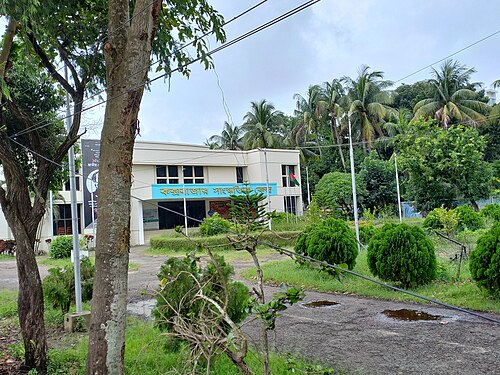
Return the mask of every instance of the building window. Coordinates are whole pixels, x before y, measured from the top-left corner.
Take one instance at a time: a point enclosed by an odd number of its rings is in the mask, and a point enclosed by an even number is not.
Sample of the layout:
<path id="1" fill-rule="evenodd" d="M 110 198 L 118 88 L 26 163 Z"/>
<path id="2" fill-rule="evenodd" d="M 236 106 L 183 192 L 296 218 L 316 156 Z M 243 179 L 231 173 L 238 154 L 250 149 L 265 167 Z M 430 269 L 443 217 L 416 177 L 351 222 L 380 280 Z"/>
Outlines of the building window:
<path id="1" fill-rule="evenodd" d="M 203 166 L 184 166 L 183 169 L 183 182 L 187 184 L 190 184 L 194 183 L 199 184 L 204 183 L 204 175 Z"/>
<path id="2" fill-rule="evenodd" d="M 54 226 L 53 235 L 70 235 L 73 233 L 72 226 L 71 208 L 71 204 L 60 204 L 55 207 L 53 220 L 54 222 Z M 80 203 L 77 207 L 78 217 L 78 233 L 81 234 L 81 216 Z"/>
<path id="3" fill-rule="evenodd" d="M 64 184 L 63 188 L 60 190 L 66 191 L 70 191 L 70 180 L 68 179 Z M 80 191 L 80 176 L 75 176 L 76 188 L 77 191 Z"/>
<path id="4" fill-rule="evenodd" d="M 282 181 L 283 187 L 291 187 L 295 186 L 291 183 L 290 182 L 290 173 L 296 174 L 295 173 L 295 166 L 293 165 L 282 165 Z"/>
<path id="5" fill-rule="evenodd" d="M 244 181 L 244 176 L 243 167 L 236 167 L 236 182 L 239 183 L 243 183 Z"/>
<path id="6" fill-rule="evenodd" d="M 178 167 L 177 166 L 173 166 L 157 165 L 156 168 L 156 183 L 159 184 L 175 184 L 179 183 Z"/>
<path id="7" fill-rule="evenodd" d="M 297 197 L 295 196 L 285 196 L 284 199 L 285 212 L 290 213 L 297 215 L 296 206 L 297 201 Z"/>

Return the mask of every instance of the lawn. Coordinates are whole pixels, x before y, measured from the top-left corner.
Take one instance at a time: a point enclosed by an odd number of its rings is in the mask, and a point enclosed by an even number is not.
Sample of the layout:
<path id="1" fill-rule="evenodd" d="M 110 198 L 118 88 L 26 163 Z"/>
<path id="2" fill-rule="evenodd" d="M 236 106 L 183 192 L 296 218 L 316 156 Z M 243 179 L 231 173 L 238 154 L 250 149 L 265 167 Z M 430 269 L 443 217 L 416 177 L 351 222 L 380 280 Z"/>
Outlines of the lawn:
<path id="1" fill-rule="evenodd" d="M 127 323 L 125 359 L 125 374 L 136 374 L 147 375 L 187 373 L 187 358 L 189 358 L 189 348 L 184 345 L 175 344 L 162 332 L 157 329 L 152 321 L 146 321 L 133 317 L 129 317 Z M 61 312 L 46 305 L 45 316 L 49 348 L 49 362 L 48 375 L 63 374 L 85 374 L 85 362 L 88 345 L 88 337 L 86 332 L 65 333 L 61 329 L 63 318 Z M 0 296 L 0 334 L 11 343 L 5 347 L 0 346 L 0 359 L 6 353 L 21 361 L 23 353 L 22 344 L 18 335 L 17 310 L 16 306 L 17 292 L 1 292 Z M 293 373 L 334 373 L 332 372 L 323 372 L 325 369 L 309 361 L 272 353 L 271 360 L 271 370 L 273 374 L 282 375 Z M 217 355 L 212 364 L 211 374 L 222 375 L 238 373 L 234 365 L 223 355 Z M 247 356 L 247 362 L 255 374 L 262 373 L 262 361 L 260 355 L 256 351 L 250 350 Z M 200 365 L 197 373 L 203 373 L 203 365 Z M 86 303 L 84 309 L 90 308 Z M 338 375 L 344 372 L 334 372 Z"/>
<path id="2" fill-rule="evenodd" d="M 300 286 L 305 289 L 329 292 L 350 293 L 362 296 L 391 300 L 423 302 L 421 299 L 395 291 L 356 276 L 345 274 L 340 281 L 324 271 L 297 264 L 292 260 L 286 260 L 269 262 L 262 265 L 265 281 L 278 284 L 284 283 L 291 285 Z M 461 276 L 459 281 L 453 281 L 457 267 L 455 263 L 441 257 L 439 263 L 438 278 L 430 284 L 412 289 L 410 290 L 415 293 L 450 304 L 465 308 L 500 313 L 500 300 L 488 296 L 484 291 L 480 290 L 470 278 L 467 261 L 462 264 Z M 363 275 L 373 277 L 369 271 L 366 259 L 366 249 L 358 255 L 354 271 Z M 247 278 L 255 278 L 255 268 L 244 271 L 243 276 Z"/>

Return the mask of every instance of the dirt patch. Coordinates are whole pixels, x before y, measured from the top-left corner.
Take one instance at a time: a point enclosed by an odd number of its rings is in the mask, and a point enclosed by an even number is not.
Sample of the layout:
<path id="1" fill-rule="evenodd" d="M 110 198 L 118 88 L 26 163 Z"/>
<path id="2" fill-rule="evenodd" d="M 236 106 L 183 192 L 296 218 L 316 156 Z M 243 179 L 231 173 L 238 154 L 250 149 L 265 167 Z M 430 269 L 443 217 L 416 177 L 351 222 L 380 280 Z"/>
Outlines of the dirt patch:
<path id="1" fill-rule="evenodd" d="M 18 344 L 19 331 L 18 327 L 15 326 L 4 321 L 0 321 L 0 375 L 15 375 L 25 373 L 20 370 L 22 362 L 15 359 L 9 352 L 9 347 L 14 344 Z"/>

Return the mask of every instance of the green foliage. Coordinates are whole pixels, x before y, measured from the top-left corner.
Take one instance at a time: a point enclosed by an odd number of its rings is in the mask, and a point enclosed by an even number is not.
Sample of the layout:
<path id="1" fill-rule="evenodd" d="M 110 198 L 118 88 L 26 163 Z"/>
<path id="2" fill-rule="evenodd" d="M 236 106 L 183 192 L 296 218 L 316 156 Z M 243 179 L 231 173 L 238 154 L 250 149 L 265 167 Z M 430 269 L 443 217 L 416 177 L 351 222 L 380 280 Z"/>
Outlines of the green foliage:
<path id="1" fill-rule="evenodd" d="M 183 236 L 175 237 L 164 237 L 160 236 L 151 238 L 150 243 L 151 249 L 156 250 L 160 250 L 180 252 L 189 252 L 197 250 L 198 246 L 197 242 L 187 239 Z M 272 243 L 277 246 L 293 246 L 296 236 L 301 232 L 297 231 L 282 231 L 278 232 L 263 232 L 259 237 L 260 241 Z M 229 241 L 226 235 L 216 235 L 218 236 L 207 237 L 202 240 L 203 244 L 207 246 L 218 246 L 217 248 L 221 250 L 233 250 L 234 248 Z"/>
<path id="2" fill-rule="evenodd" d="M 207 237 L 216 235 L 221 234 L 227 233 L 231 227 L 231 223 L 229 221 L 222 217 L 216 212 L 210 217 L 204 218 L 200 226 L 200 232 L 201 236 Z"/>
<path id="3" fill-rule="evenodd" d="M 475 211 L 468 205 L 463 205 L 465 206 L 460 206 L 456 207 L 453 211 L 457 214 L 458 220 L 458 230 L 461 231 L 467 229 L 474 231 L 483 227 L 483 221 L 479 213 Z"/>
<path id="4" fill-rule="evenodd" d="M 470 254 L 470 270 L 472 278 L 477 282 L 478 286 L 486 289 L 491 293 L 495 295 L 500 295 L 500 223 L 497 223 L 487 232 L 478 238 L 476 249 Z"/>
<path id="5" fill-rule="evenodd" d="M 459 223 L 458 213 L 452 210 L 442 207 L 433 209 L 429 214 L 428 214 L 423 223 L 423 227 L 438 230 L 443 230 L 449 235 L 456 231 Z"/>
<path id="6" fill-rule="evenodd" d="M 316 187 L 316 191 L 313 200 L 318 206 L 327 210 L 336 217 L 347 218 L 353 216 L 352 184 L 351 175 L 347 173 L 336 172 L 332 172 L 324 175 L 318 183 Z M 363 202 L 364 191 L 361 179 L 356 179 L 356 188 L 359 205 Z"/>
<path id="7" fill-rule="evenodd" d="M 246 233 L 264 229 L 265 226 L 270 218 L 270 214 L 266 210 L 266 204 L 262 204 L 267 197 L 262 193 L 255 193 L 245 184 L 242 195 L 230 195 L 230 202 L 229 207 L 232 219 L 237 232 L 242 233 Z"/>
<path id="8" fill-rule="evenodd" d="M 494 204 L 487 204 L 480 212 L 480 213 L 483 217 L 491 219 L 496 222 L 500 222 L 500 204 L 496 203 L 492 203 Z"/>
<path id="9" fill-rule="evenodd" d="M 280 315 L 279 312 L 286 310 L 288 305 L 292 305 L 302 300 L 305 296 L 305 294 L 301 288 L 291 287 L 283 291 L 274 294 L 272 300 L 264 304 L 254 300 L 251 308 L 253 313 L 263 321 L 264 326 L 267 331 L 274 330 L 277 317 Z"/>
<path id="10" fill-rule="evenodd" d="M 73 249 L 73 241 L 72 236 L 58 236 L 50 243 L 49 255 L 53 258 L 58 259 L 65 258 L 69 258 Z"/>
<path id="11" fill-rule="evenodd" d="M 153 313 L 157 325 L 160 329 L 173 332 L 175 316 L 192 319 L 210 319 L 220 315 L 213 306 L 208 306 L 204 300 L 195 298 L 197 293 L 201 290 L 205 296 L 213 299 L 223 306 L 226 296 L 228 300 L 227 311 L 229 316 L 236 324 L 246 318 L 246 310 L 248 306 L 248 289 L 241 283 L 229 280 L 234 273 L 232 267 L 224 261 L 223 256 L 216 256 L 210 260 L 205 268 L 201 268 L 198 264 L 198 260 L 191 256 L 181 258 L 169 258 L 161 267 L 158 276 L 161 283 L 157 296 L 157 303 Z M 226 327 L 221 318 L 220 325 Z M 227 289 L 223 286 L 227 284 Z"/>
<path id="12" fill-rule="evenodd" d="M 397 201 L 397 191 L 395 175 L 395 169 L 394 162 L 389 160 L 381 160 L 374 151 L 363 161 L 363 162 L 359 176 L 363 181 L 366 192 L 363 203 L 363 207 L 374 209 L 375 207 L 382 209 L 388 206 L 393 210 L 394 206 Z"/>
<path id="13" fill-rule="evenodd" d="M 454 126 L 446 130 L 441 129 L 432 122 L 414 122 L 410 133 L 403 136 L 398 136 L 397 146 L 400 150 L 399 157 L 401 168 L 407 176 L 405 184 L 406 198 L 415 202 L 415 206 L 419 211 L 428 212 L 434 208 L 443 205 L 450 208 L 455 199 L 462 197 L 474 203 L 476 199 L 488 197 L 489 193 L 492 174 L 489 164 L 483 160 L 485 145 L 485 139 L 474 129 L 461 126 Z"/>
<path id="14" fill-rule="evenodd" d="M 393 102 L 395 108 L 405 108 L 412 111 L 416 103 L 424 99 L 428 98 L 432 96 L 434 92 L 432 84 L 427 80 L 419 81 L 412 84 L 401 84 L 395 91 L 394 104 Z"/>
<path id="15" fill-rule="evenodd" d="M 373 225 L 371 224 L 361 224 L 360 222 L 359 229 L 359 236 L 360 242 L 366 245 L 368 244 L 371 239 L 372 238 L 377 234 L 378 234 L 380 230 Z"/>
<path id="16" fill-rule="evenodd" d="M 386 281 L 399 282 L 405 287 L 412 287 L 425 284 L 433 280 L 436 276 L 436 257 L 433 243 L 428 239 L 420 228 L 403 224 L 387 224 L 382 228 L 381 232 L 373 237 L 369 244 L 367 256 L 367 260 L 370 271 L 376 276 Z"/>
<path id="17" fill-rule="evenodd" d="M 303 233 L 299 235 L 294 248 L 296 252 L 307 255 L 315 259 L 336 265 L 346 264 L 350 270 L 354 267 L 358 253 L 355 235 L 344 221 L 330 218 L 318 224 L 312 224 L 305 229 Z"/>
<path id="18" fill-rule="evenodd" d="M 64 314 L 68 312 L 71 305 L 75 300 L 75 291 L 74 270 L 73 265 L 68 265 L 62 269 L 58 267 L 49 269 L 49 275 L 45 277 L 42 283 L 45 299 L 55 308 L 60 308 L 62 313 Z M 94 267 L 88 258 L 83 258 L 80 263 L 81 284 L 82 296 L 82 302 L 91 301 L 93 289 Z"/>

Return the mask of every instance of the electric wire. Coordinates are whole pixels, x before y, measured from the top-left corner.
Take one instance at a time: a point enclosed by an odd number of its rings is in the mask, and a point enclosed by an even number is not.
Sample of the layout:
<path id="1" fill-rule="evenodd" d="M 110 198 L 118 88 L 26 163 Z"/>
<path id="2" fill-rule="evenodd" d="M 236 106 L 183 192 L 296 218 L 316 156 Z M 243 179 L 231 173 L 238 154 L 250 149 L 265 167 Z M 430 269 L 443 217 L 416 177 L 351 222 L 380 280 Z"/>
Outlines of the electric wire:
<path id="1" fill-rule="evenodd" d="M 154 62 L 148 64 L 144 67 L 110 86 L 105 88 L 98 92 L 83 100 L 77 104 L 82 104 L 91 100 L 99 96 L 104 93 L 109 89 L 121 83 L 130 78 L 143 73 L 162 61 L 161 59 L 158 59 Z M 206 32 L 196 39 L 202 39 L 212 34 L 216 31 L 226 26 L 257 8 L 267 2 L 269 0 L 263 0 L 235 16 L 218 27 L 213 30 Z M 52 125 L 53 121 L 49 122 L 42 121 L 11 136 L 18 136 L 31 131 L 35 131 L 44 127 Z M 200 60 L 199 58 L 177 68 L 173 69 L 161 77 L 170 75 L 172 73 L 182 69 Z M 73 114 L 73 116 L 106 103 L 110 98 L 89 107 L 83 108 L 78 112 Z M 194 40 L 187 42 L 174 50 L 174 53 L 182 50 L 191 45 Z M 62 114 L 66 110 L 62 110 L 56 113 Z M 66 117 L 62 117 L 59 121 L 65 120 Z M 151 83 L 146 81 L 145 85 L 149 85 Z"/>
<path id="2" fill-rule="evenodd" d="M 334 269 L 351 274 L 355 276 L 399 292 L 407 294 L 412 296 L 447 308 L 465 313 L 486 320 L 499 324 L 500 324 L 500 320 L 449 304 L 400 288 L 391 285 L 353 271 L 312 258 L 306 255 L 300 254 L 265 241 L 258 240 L 257 243 L 274 249 L 281 253 L 301 258 L 321 265 L 325 267 Z M 162 206 L 157 203 L 142 199 L 130 194 L 130 197 L 139 201 L 173 213 L 199 223 L 202 223 L 202 220 L 190 216 Z M 63 165 L 47 158 L 37 153 L 26 146 L 16 141 L 21 146 L 39 156 L 63 168 Z M 240 233 L 216 225 L 210 222 L 209 225 L 222 229 L 227 233 L 237 235 Z"/>
<path id="3" fill-rule="evenodd" d="M 269 247 L 279 252 L 287 255 L 291 257 L 297 257 L 323 266 L 329 268 L 344 272 L 399 292 L 407 294 L 412 296 L 444 307 L 450 309 L 458 311 L 498 324 L 500 324 L 500 320 L 462 308 L 433 299 L 404 289 L 388 284 L 367 276 L 363 275 L 351 270 L 321 261 L 306 255 L 300 254 L 265 241 L 257 240 L 256 243 Z M 157 208 L 162 209 L 180 216 L 185 217 L 195 222 L 202 223 L 202 220 L 190 216 L 159 205 L 155 202 L 144 200 L 131 194 L 131 198 L 135 199 L 141 202 L 145 202 L 151 205 L 155 205 Z M 204 223 L 225 231 L 226 233 L 236 235 L 241 233 L 222 227 L 216 225 L 212 223 Z"/>

